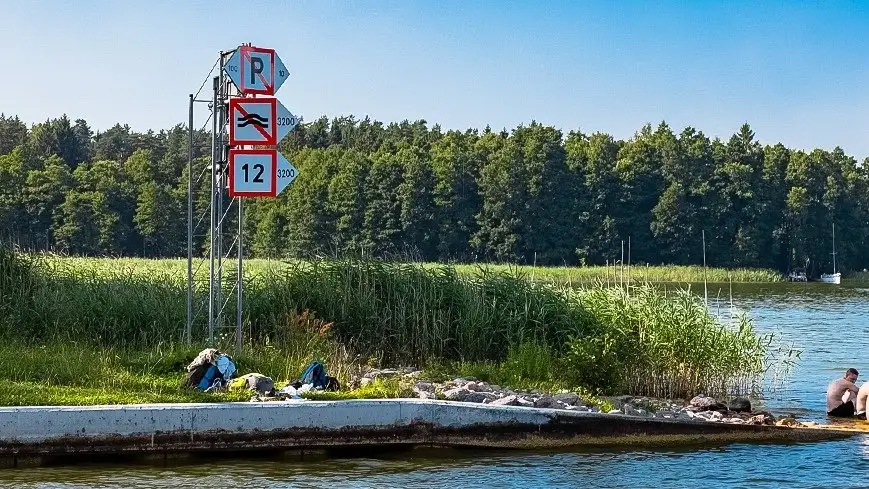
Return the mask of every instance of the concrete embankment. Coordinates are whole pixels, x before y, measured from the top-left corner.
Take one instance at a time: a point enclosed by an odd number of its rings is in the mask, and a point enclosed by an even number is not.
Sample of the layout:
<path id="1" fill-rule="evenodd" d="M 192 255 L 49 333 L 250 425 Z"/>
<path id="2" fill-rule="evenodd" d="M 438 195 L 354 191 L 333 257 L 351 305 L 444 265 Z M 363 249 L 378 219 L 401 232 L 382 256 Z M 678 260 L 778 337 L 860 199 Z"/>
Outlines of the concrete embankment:
<path id="1" fill-rule="evenodd" d="M 442 446 L 492 448 L 560 448 L 621 445 L 640 446 L 740 442 L 782 442 L 819 441 L 845 438 L 856 433 L 845 429 L 797 428 L 774 426 L 735 425 L 689 420 L 666 420 L 594 413 L 506 406 L 493 406 L 432 400 L 394 399 L 388 400 L 312 401 L 62 407 L 0 407 L 0 456 L 7 466 L 44 463 L 59 457 L 85 458 L 101 454 L 165 454 L 262 450 L 301 450 L 358 447 Z"/>

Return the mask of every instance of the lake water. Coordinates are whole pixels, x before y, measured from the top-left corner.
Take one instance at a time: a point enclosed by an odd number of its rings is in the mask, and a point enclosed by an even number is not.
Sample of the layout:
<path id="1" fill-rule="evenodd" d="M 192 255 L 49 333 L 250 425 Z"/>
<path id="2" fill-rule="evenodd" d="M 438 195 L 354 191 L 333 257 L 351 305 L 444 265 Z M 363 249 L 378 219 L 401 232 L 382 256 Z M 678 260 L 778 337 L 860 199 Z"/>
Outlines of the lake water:
<path id="1" fill-rule="evenodd" d="M 273 458 L 221 460 L 204 463 L 167 466 L 89 466 L 9 470 L 0 471 L 0 487 L 80 488 L 91 487 L 171 487 L 177 489 L 212 487 L 252 487 L 263 488 L 306 487 L 350 488 L 365 487 L 620 487 L 631 488 L 654 487 L 869 487 L 869 434 L 843 441 L 784 445 L 733 444 L 717 447 L 678 449 L 551 452 L 503 452 L 448 450 L 439 451 L 419 450 L 375 457 L 358 457 L 304 462 Z M 775 331 L 804 352 L 785 386 L 766 401 L 766 407 L 774 411 L 795 413 L 802 419 L 824 421 L 825 386 L 852 365 L 862 372 L 858 384 L 869 377 L 869 285 L 845 285 L 809 284 L 741 286 L 734 289 L 734 308 L 751 314 L 759 331 Z M 727 314 L 731 303 L 726 300 L 721 303 L 721 314 Z M 712 287 L 708 295 L 715 298 L 719 289 Z"/>

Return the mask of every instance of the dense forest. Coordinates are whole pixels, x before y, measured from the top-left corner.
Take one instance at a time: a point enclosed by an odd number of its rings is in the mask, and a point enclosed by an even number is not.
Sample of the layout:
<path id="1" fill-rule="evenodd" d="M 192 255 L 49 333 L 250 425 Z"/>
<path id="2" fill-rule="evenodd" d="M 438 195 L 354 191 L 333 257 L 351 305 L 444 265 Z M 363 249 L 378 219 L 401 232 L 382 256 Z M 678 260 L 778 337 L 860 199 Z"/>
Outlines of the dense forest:
<path id="1" fill-rule="evenodd" d="M 632 263 L 702 263 L 701 233 L 705 230 L 707 263 L 716 266 L 772 267 L 783 271 L 808 265 L 814 275 L 831 269 L 831 224 L 836 223 L 837 264 L 845 271 L 869 267 L 869 188 L 868 168 L 839 149 L 792 150 L 782 145 L 761 145 L 747 124 L 727 140 L 711 139 L 690 126 L 677 133 L 665 123 L 645 126 L 626 141 L 601 133 L 568 132 L 534 122 L 509 130 L 444 131 L 423 121 L 384 124 L 367 118 L 324 118 L 300 124 L 281 144 L 281 150 L 301 172 L 299 178 L 277 199 L 251 199 L 245 202 L 245 240 L 250 256 L 303 257 L 360 254 L 431 261 L 474 261 L 552 264 L 600 264 L 621 258 L 621 243 L 630 240 Z M 186 256 L 187 128 L 181 125 L 158 132 L 139 133 L 122 124 L 96 134 L 83 119 L 72 121 L 66 116 L 29 126 L 18 118 L 2 115 L 0 119 L 0 234 L 26 248 L 80 255 L 165 257 Z M 201 175 L 210 161 L 211 133 L 195 131 L 196 220 L 207 207 L 209 174 Z M 195 240 L 198 251 L 206 250 L 207 218 Z"/>

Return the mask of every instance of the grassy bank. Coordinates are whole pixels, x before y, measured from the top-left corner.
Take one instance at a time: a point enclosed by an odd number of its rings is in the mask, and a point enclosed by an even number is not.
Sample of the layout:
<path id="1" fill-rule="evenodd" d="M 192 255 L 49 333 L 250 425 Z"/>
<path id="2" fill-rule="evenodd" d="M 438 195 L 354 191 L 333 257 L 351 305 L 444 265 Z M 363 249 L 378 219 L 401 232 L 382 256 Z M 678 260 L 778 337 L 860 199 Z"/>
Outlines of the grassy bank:
<path id="1" fill-rule="evenodd" d="M 238 358 L 243 372 L 258 371 L 279 380 L 291 380 L 311 358 L 324 358 L 331 372 L 345 381 L 363 365 L 416 365 L 442 372 L 466 373 L 507 386 L 553 386 L 598 392 L 680 397 L 699 392 L 714 394 L 743 393 L 757 389 L 770 364 L 769 338 L 756 335 L 745 317 L 721 325 L 691 293 L 647 286 L 574 288 L 536 281 L 512 270 L 484 269 L 469 274 L 452 267 L 363 261 L 340 260 L 250 267 L 245 297 L 246 349 Z M 186 316 L 186 286 L 177 266 L 160 262 L 54 259 L 6 253 L 0 255 L 0 290 L 15 306 L 4 309 L 0 323 L 6 341 L 17 346 L 0 351 L 0 362 L 9 362 L 0 378 L 10 391 L 27 391 L 30 385 L 84 389 L 136 392 L 148 399 L 188 395 L 176 391 L 182 368 L 197 351 L 180 347 Z M 45 343 L 86 353 L 67 362 L 35 353 Z M 99 377 L 85 377 L 61 370 L 75 362 L 78 370 L 101 364 Z M 32 353 L 31 367 L 15 367 L 17 350 Z M 118 368 L 130 384 L 105 383 Z M 196 343 L 201 347 L 206 328 L 202 321 L 195 327 Z M 232 300 L 226 310 L 227 317 L 235 317 Z M 232 352 L 231 341 L 218 345 Z"/>
<path id="2" fill-rule="evenodd" d="M 0 347 L 0 405 L 87 405 L 165 402 L 201 402 L 248 401 L 251 393 L 243 392 L 222 392 L 210 393 L 179 388 L 184 376 L 184 368 L 198 352 L 198 348 L 186 348 L 178 345 L 140 350 L 115 348 L 67 342 L 41 346 L 19 343 L 7 343 Z M 306 361 L 317 354 L 298 357 L 266 348 L 255 348 L 233 358 L 242 372 L 268 372 L 281 386 L 297 378 Z M 409 394 L 407 387 L 395 382 L 378 382 L 361 389 L 336 393 L 308 393 L 309 398 L 328 397 L 369 398 L 396 397 Z M 345 364 L 333 359 L 328 363 L 336 369 L 331 371 L 346 379 L 349 372 L 342 368 Z"/>

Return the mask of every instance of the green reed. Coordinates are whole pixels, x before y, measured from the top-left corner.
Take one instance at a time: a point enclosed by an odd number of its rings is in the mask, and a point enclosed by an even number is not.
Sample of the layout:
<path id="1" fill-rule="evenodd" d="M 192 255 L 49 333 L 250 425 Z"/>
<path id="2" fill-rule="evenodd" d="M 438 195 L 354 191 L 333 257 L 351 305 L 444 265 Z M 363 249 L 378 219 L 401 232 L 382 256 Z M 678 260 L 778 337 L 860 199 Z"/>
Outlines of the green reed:
<path id="1" fill-rule="evenodd" d="M 289 380 L 311 359 L 326 359 L 345 380 L 364 363 L 424 366 L 433 362 L 472 363 L 499 369 L 501 378 L 531 378 L 543 368 L 552 371 L 538 377 L 559 385 L 580 386 L 602 392 L 678 397 L 702 391 L 712 395 L 752 391 L 770 366 L 769 338 L 757 335 L 746 318 L 723 324 L 706 310 L 701 300 L 685 291 L 666 291 L 650 285 L 588 285 L 580 289 L 535 280 L 522 271 L 484 267 L 470 273 L 453 266 L 342 259 L 310 262 L 252 262 L 245 275 L 245 352 L 250 370 Z M 169 351 L 188 360 L 205 342 L 207 328 L 202 320 L 195 324 L 193 347 L 181 347 L 186 321 L 186 287 L 183 261 L 68 259 L 32 255 L 0 255 L 0 289 L 18 295 L 21 303 L 1 316 L 8 340 L 29 345 L 88 344 L 100 351 Z M 219 345 L 233 351 L 232 329 L 218 330 Z M 229 298 L 225 317 L 235 318 L 233 291 L 227 286 L 223 296 Z M 546 356 L 514 353 L 545 348 Z M 235 274 L 231 261 L 226 268 L 227 278 Z M 204 286 L 199 284 L 197 298 L 204 298 Z M 522 349 L 532 343 L 537 349 Z"/>

